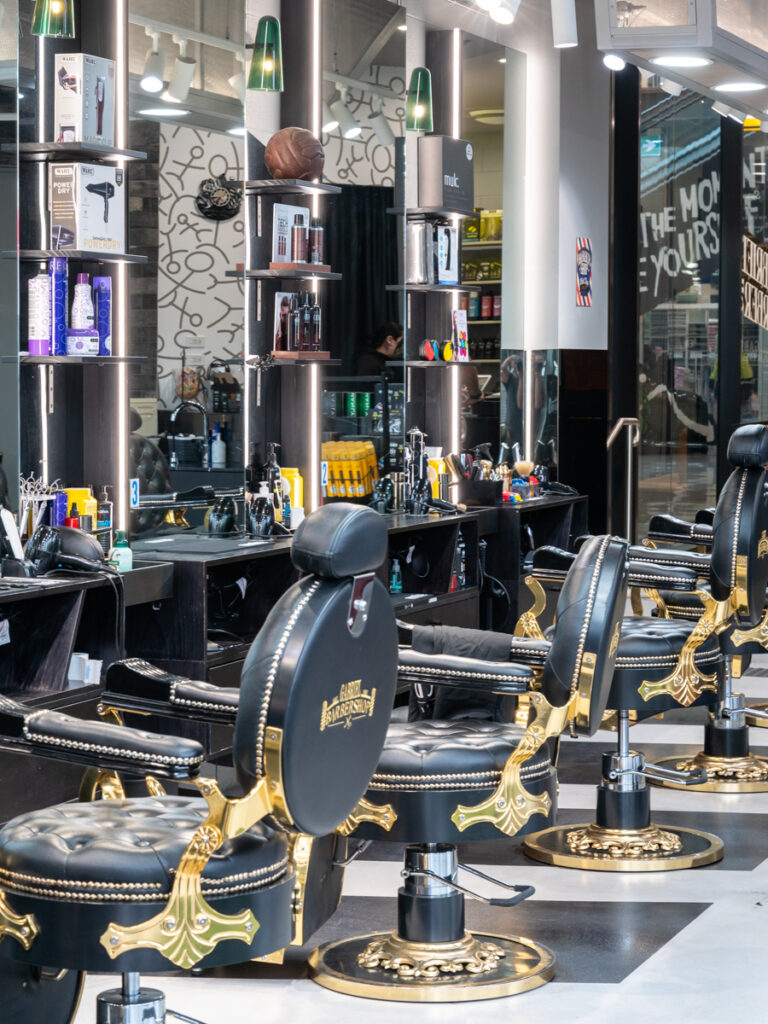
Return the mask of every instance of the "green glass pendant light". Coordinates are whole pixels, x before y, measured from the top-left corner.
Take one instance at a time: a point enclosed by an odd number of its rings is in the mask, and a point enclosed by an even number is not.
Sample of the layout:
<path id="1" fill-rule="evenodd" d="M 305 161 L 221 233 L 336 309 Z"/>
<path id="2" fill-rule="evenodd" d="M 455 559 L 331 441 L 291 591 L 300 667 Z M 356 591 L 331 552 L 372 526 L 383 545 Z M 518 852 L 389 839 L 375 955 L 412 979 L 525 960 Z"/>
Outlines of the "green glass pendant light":
<path id="1" fill-rule="evenodd" d="M 407 131 L 429 132 L 433 131 L 433 120 L 431 74 L 426 67 L 415 67 L 411 75 L 410 82 L 406 103 L 406 127 Z"/>
<path id="2" fill-rule="evenodd" d="M 260 91 L 283 92 L 283 65 L 280 23 L 275 16 L 262 16 L 258 23 L 248 81 L 248 89 Z"/>
<path id="3" fill-rule="evenodd" d="M 36 0 L 31 30 L 33 35 L 52 38 L 75 38 L 74 0 Z"/>

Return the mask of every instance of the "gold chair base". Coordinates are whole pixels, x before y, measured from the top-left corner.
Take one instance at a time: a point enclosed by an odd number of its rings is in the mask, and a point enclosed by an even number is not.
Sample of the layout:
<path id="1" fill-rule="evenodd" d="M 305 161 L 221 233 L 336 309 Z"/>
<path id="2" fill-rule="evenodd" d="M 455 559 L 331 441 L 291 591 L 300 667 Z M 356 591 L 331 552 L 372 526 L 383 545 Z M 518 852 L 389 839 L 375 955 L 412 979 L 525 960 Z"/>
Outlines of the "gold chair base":
<path id="1" fill-rule="evenodd" d="M 683 786 L 675 782 L 653 778 L 647 780 L 654 785 L 668 788 L 725 793 L 749 793 L 768 792 L 768 759 L 752 754 L 739 758 L 712 757 L 701 752 L 689 758 L 679 756 L 660 759 L 658 764 L 682 770 L 701 768 L 706 770 L 708 777 L 707 782 L 695 785 Z"/>
<path id="2" fill-rule="evenodd" d="M 513 995 L 541 986 L 553 977 L 555 961 L 552 953 L 545 947 L 525 938 L 466 932 L 463 939 L 448 943 L 411 943 L 390 932 L 369 934 L 328 944 L 313 951 L 309 960 L 311 977 L 323 987 L 346 994 L 365 998 L 407 1002 L 459 1002 L 490 999 Z"/>
<path id="3" fill-rule="evenodd" d="M 719 861 L 723 855 L 723 843 L 718 837 L 701 831 L 673 826 L 662 830 L 654 826 L 640 830 L 614 830 L 587 823 L 557 826 L 527 836 L 523 843 L 523 851 L 533 859 L 554 866 L 609 872 L 641 872 L 678 870 L 701 866 Z"/>

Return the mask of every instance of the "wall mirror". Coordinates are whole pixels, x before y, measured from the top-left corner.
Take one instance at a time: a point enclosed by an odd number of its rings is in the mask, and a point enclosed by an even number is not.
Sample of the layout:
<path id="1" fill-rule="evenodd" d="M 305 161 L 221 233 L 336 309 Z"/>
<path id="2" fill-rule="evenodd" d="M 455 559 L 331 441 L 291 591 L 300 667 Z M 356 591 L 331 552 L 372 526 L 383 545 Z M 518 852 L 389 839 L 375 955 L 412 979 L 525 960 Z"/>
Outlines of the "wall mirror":
<path id="1" fill-rule="evenodd" d="M 3 6 L 7 29 L 0 37 L 0 180 L 6 200 L 0 213 L 0 254 L 6 258 L 0 259 L 0 307 L 3 311 L 4 328 L 0 342 L 0 451 L 2 455 L 0 466 L 0 501 L 14 510 L 18 508 L 19 442 L 19 363 L 18 275 L 15 257 L 17 245 L 18 159 L 18 96 L 19 90 L 17 36 L 7 28 L 14 25 L 18 17 L 16 0 L 11 0 Z"/>
<path id="2" fill-rule="evenodd" d="M 129 208 L 132 247 L 149 257 L 147 264 L 129 267 L 128 314 L 131 327 L 130 354 L 142 360 L 128 366 L 132 437 L 129 477 L 139 477 L 142 493 L 183 492 L 202 484 L 220 491 L 242 487 L 247 442 L 244 436 L 244 305 L 242 269 L 245 251 L 244 177 L 245 21 L 244 0 L 202 0 L 195 4 L 128 0 L 129 108 L 128 147 L 147 153 L 147 159 L 130 165 Z M 154 516 L 142 516 L 144 526 L 156 525 Z M 210 447 L 203 440 L 209 433 L 215 438 Z"/>
<path id="3" fill-rule="evenodd" d="M 397 469 L 404 437 L 404 378 L 403 374 L 405 302 L 400 264 L 402 220 L 396 213 L 405 204 L 404 157 L 406 77 L 405 66 L 405 8 L 379 0 L 324 0 L 322 9 L 322 140 L 325 151 L 324 179 L 340 187 L 340 192 L 327 200 L 325 230 L 335 270 L 342 274 L 342 285 L 325 288 L 326 332 L 332 358 L 337 362 L 324 376 L 322 437 L 325 447 L 325 462 L 334 461 L 335 443 L 365 440 L 374 446 L 380 473 Z"/>

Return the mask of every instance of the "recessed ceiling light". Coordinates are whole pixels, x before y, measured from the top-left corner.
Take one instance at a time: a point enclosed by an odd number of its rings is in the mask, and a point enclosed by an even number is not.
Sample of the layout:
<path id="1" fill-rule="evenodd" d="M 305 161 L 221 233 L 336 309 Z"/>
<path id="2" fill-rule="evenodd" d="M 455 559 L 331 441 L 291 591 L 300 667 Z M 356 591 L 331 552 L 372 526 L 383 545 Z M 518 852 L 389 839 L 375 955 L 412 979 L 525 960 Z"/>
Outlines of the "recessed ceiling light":
<path id="1" fill-rule="evenodd" d="M 695 68 L 707 66 L 712 64 L 713 60 L 704 57 L 680 54 L 672 54 L 658 57 L 651 59 L 650 63 L 657 66 L 668 68 Z"/>
<path id="2" fill-rule="evenodd" d="M 498 62 L 501 64 L 506 64 L 507 60 L 506 56 L 501 58 L 498 58 Z"/>
<path id="3" fill-rule="evenodd" d="M 170 117 L 181 117 L 189 115 L 189 110 L 169 107 L 155 107 L 151 108 L 147 108 L 137 111 L 138 115 L 143 116 Z"/>
<path id="4" fill-rule="evenodd" d="M 497 23 L 503 25 L 510 25 L 514 20 L 515 12 L 508 7 L 503 5 L 499 5 L 490 10 L 490 17 Z"/>
<path id="5" fill-rule="evenodd" d="M 724 83 L 714 86 L 714 91 L 720 92 L 737 93 L 744 93 L 760 91 L 766 88 L 764 84 L 756 82 L 740 81 Z"/>
<path id="6" fill-rule="evenodd" d="M 227 133 L 236 136 L 245 136 L 246 132 L 246 128 L 243 126 L 239 126 L 228 129 Z"/>
<path id="7" fill-rule="evenodd" d="M 407 31 L 407 24 L 403 23 L 397 26 L 398 30 L 403 32 Z"/>
<path id="8" fill-rule="evenodd" d="M 624 69 L 626 65 L 626 63 L 623 58 L 615 54 L 607 53 L 603 57 L 603 64 L 609 69 L 613 71 L 620 71 Z"/>

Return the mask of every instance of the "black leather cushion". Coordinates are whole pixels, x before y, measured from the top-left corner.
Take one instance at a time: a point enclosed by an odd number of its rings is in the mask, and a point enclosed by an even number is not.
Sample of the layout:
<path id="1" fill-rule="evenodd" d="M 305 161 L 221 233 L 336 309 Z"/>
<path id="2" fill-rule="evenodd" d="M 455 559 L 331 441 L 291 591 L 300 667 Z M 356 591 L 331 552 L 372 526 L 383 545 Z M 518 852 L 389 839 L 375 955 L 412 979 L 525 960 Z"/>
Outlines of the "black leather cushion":
<path id="1" fill-rule="evenodd" d="M 758 468 L 768 466 L 768 428 L 761 424 L 756 423 L 739 427 L 730 437 L 727 450 L 727 458 L 730 464 L 735 467 L 747 467 Z"/>
<path id="2" fill-rule="evenodd" d="M 166 494 L 172 491 L 168 462 L 156 443 L 150 439 L 136 433 L 132 433 L 129 444 L 129 477 L 139 479 L 139 491 L 141 495 L 149 495 Z M 166 509 L 143 509 L 131 512 L 131 532 L 135 535 L 147 532 L 163 523 L 166 513 Z"/>
<path id="3" fill-rule="evenodd" d="M 650 518 L 648 537 L 653 540 L 690 543 L 709 548 L 712 542 L 712 526 L 706 523 L 692 523 L 667 514 L 656 514 Z"/>
<path id="4" fill-rule="evenodd" d="M 511 724 L 473 720 L 451 721 L 429 720 L 419 722 L 391 724 L 380 760 L 365 798 L 375 805 L 392 804 L 398 817 L 389 833 L 374 824 L 362 824 L 355 832 L 355 837 L 407 843 L 450 842 L 508 838 L 490 823 L 477 824 L 461 833 L 449 819 L 459 804 L 470 806 L 483 802 L 498 786 L 504 765 L 524 734 L 521 728 Z M 547 814 L 534 814 L 517 834 L 523 834 L 546 826 L 555 816 L 555 774 L 546 744 L 523 764 L 522 775 L 526 787 L 534 796 L 547 792 L 553 802 Z"/>
<path id="5" fill-rule="evenodd" d="M 628 555 L 630 561 L 637 561 L 648 562 L 658 566 L 693 570 L 698 577 L 708 579 L 710 572 L 710 558 L 708 554 L 674 548 L 650 548 L 643 545 L 630 545 Z"/>
<path id="6" fill-rule="evenodd" d="M 207 815 L 207 805 L 201 798 L 173 797 L 64 804 L 25 814 L 9 822 L 0 832 L 0 885 L 18 914 L 35 913 L 41 932 L 28 955 L 14 942 L 13 958 L 63 967 L 108 971 L 167 970 L 172 965 L 153 950 L 129 952 L 112 961 L 98 941 L 110 923 L 136 924 L 157 914 L 167 900 L 183 851 Z M 222 913 L 237 913 L 250 907 L 260 924 L 251 946 L 235 941 L 224 942 L 201 963 L 205 965 L 239 962 L 290 942 L 290 893 L 294 880 L 284 837 L 259 823 L 236 840 L 224 844 L 205 867 L 202 886 L 205 899 Z"/>
<path id="7" fill-rule="evenodd" d="M 364 622 L 361 611 L 352 633 L 348 625 L 354 581 L 333 582 L 308 576 L 292 587 L 274 606 L 249 651 L 241 676 L 240 703 L 234 734 L 234 759 L 241 787 L 247 792 L 266 772 L 265 753 L 272 729 L 283 730 L 281 770 L 286 800 L 295 831 L 320 836 L 332 832 L 351 812 L 363 794 L 376 765 L 388 725 L 396 687 L 398 651 L 396 626 L 389 594 L 378 579 L 373 579 L 365 592 L 368 617 Z"/>
<path id="8" fill-rule="evenodd" d="M 645 701 L 638 691 L 644 681 L 657 682 L 671 674 L 677 663 L 682 648 L 695 626 L 694 622 L 641 617 L 626 617 L 622 623 L 615 668 L 608 703 L 610 710 L 636 710 L 644 717 L 680 707 L 680 703 L 668 695 L 656 696 Z M 694 660 L 696 667 L 708 675 L 721 671 L 723 661 L 717 636 L 712 635 L 696 650 Z M 713 705 L 716 695 L 713 691 L 706 691 L 689 706 Z"/>
<path id="9" fill-rule="evenodd" d="M 588 722 L 576 724 L 578 729 L 592 734 L 599 726 L 606 706 L 612 676 L 615 653 L 614 638 L 624 610 L 626 599 L 626 564 L 627 542 L 612 537 L 592 537 L 582 546 L 569 572 L 559 597 L 556 612 L 556 624 L 549 656 L 543 670 L 542 690 L 551 705 L 562 706 L 568 699 L 573 687 L 579 686 L 589 704 Z M 585 666 L 585 655 L 594 657 L 594 673 L 589 687 L 579 676 Z"/>
<path id="10" fill-rule="evenodd" d="M 382 565 L 387 555 L 388 535 L 384 518 L 369 508 L 342 502 L 322 507 L 305 519 L 295 532 L 291 552 L 293 563 L 301 570 L 328 579 L 341 579 L 373 571 Z"/>
<path id="11" fill-rule="evenodd" d="M 760 555 L 759 542 L 764 531 L 768 530 L 768 504 L 765 493 L 766 475 L 764 469 L 747 468 L 734 471 L 726 482 L 719 497 L 714 520 L 710 578 L 712 594 L 718 601 L 726 599 L 736 586 L 739 578 L 737 570 L 739 559 L 745 559 L 745 583 L 747 607 L 737 609 L 736 617 L 742 626 L 756 625 L 762 616 L 768 572 L 768 555 Z"/>

